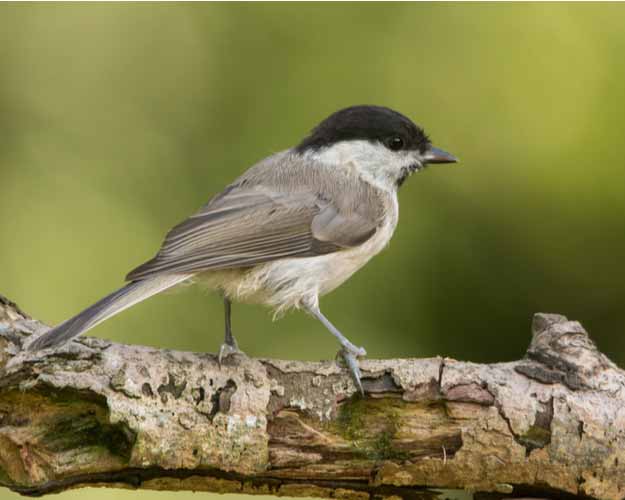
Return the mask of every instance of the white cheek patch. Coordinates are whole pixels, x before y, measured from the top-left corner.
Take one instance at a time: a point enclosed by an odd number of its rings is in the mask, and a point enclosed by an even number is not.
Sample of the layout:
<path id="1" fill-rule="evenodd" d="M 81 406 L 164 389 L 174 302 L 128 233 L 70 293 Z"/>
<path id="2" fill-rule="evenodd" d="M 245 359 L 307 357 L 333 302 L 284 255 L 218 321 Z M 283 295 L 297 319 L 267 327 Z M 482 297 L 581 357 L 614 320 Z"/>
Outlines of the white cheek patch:
<path id="1" fill-rule="evenodd" d="M 305 153 L 305 157 L 327 164 L 339 167 L 352 169 L 366 181 L 375 186 L 386 191 L 396 191 L 399 179 L 405 176 L 405 171 L 417 162 L 413 152 L 393 152 L 380 143 L 376 143 L 365 140 L 353 140 L 340 142 L 319 150 Z"/>

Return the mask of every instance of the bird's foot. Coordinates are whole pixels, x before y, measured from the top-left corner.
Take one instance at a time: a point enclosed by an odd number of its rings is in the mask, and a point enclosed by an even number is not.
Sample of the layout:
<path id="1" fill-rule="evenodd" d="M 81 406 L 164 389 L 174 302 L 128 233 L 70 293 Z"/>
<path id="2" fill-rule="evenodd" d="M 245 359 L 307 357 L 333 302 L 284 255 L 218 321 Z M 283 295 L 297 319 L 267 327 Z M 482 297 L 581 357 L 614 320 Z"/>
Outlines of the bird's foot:
<path id="1" fill-rule="evenodd" d="M 244 352 L 239 349 L 236 341 L 233 336 L 230 342 L 226 341 L 220 347 L 218 354 L 218 363 L 220 367 L 225 359 L 232 355 L 237 354 L 244 355 Z"/>
<path id="2" fill-rule="evenodd" d="M 366 356 L 366 350 L 361 347 L 357 347 L 350 343 L 349 346 L 343 346 L 336 355 L 341 357 L 347 367 L 354 382 L 361 395 L 365 395 L 361 380 L 361 372 L 359 366 L 358 358 Z"/>

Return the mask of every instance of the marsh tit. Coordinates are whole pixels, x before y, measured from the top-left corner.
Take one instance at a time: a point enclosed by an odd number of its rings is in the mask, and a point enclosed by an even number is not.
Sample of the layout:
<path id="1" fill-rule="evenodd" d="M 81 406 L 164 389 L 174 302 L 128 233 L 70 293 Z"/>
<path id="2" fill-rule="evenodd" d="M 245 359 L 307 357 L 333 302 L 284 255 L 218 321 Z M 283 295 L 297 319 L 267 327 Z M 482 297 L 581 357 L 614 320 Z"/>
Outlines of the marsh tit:
<path id="1" fill-rule="evenodd" d="M 434 147 L 422 129 L 398 112 L 380 106 L 353 106 L 336 112 L 324 120 L 295 147 L 272 155 L 253 166 L 195 213 L 170 231 L 156 256 L 133 270 L 126 277 L 128 284 L 37 338 L 28 347 L 30 351 L 55 347 L 83 333 L 116 314 L 155 294 L 185 282 L 199 282 L 221 292 L 225 307 L 225 339 L 219 351 L 219 360 L 239 350 L 230 326 L 231 300 L 268 305 L 278 314 L 290 309 L 303 309 L 319 320 L 340 341 L 342 355 L 359 390 L 363 392 L 357 358 L 367 355 L 365 350 L 352 344 L 319 310 L 319 297 L 337 288 L 388 244 L 398 222 L 398 189 L 410 175 L 431 164 L 457 162 L 454 156 Z"/>

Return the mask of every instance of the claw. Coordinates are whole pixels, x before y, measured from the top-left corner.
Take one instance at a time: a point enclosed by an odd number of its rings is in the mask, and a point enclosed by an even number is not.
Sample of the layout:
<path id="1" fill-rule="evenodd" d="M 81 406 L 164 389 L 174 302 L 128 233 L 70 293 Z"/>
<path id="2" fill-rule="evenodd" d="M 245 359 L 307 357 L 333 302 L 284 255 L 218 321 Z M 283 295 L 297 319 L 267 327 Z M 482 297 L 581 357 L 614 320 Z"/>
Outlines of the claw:
<path id="1" fill-rule="evenodd" d="M 353 380 L 361 395 L 363 396 L 365 395 L 363 387 L 361 381 L 361 373 L 358 362 L 358 357 L 362 351 L 362 353 L 366 354 L 366 351 L 362 348 L 357 348 L 356 351 L 358 352 L 353 352 L 343 347 L 338 353 L 342 358 L 347 366 L 349 370 Z"/>
<path id="2" fill-rule="evenodd" d="M 342 350 L 348 352 L 358 358 L 366 357 L 367 353 L 363 347 L 358 347 L 352 344 L 349 340 L 345 339 L 341 342 L 342 346 Z"/>
<path id="3" fill-rule="evenodd" d="M 220 368 L 221 368 L 223 360 L 228 357 L 234 354 L 244 354 L 238 347 L 236 340 L 232 339 L 232 343 L 223 343 L 220 347 L 218 354 L 218 363 Z"/>
<path id="4" fill-rule="evenodd" d="M 315 300 L 310 302 L 303 302 L 303 306 L 315 317 L 335 336 L 342 346 L 338 354 L 343 358 L 357 387 L 364 397 L 364 392 L 360 378 L 360 370 L 358 364 L 358 358 L 366 355 L 366 351 L 363 347 L 358 347 L 351 343 L 319 310 L 316 296 Z"/>
<path id="5" fill-rule="evenodd" d="M 353 346 L 355 347 L 355 351 L 353 351 L 353 354 L 358 358 L 362 358 L 366 356 L 367 354 L 366 350 L 362 347 L 357 347 Z"/>

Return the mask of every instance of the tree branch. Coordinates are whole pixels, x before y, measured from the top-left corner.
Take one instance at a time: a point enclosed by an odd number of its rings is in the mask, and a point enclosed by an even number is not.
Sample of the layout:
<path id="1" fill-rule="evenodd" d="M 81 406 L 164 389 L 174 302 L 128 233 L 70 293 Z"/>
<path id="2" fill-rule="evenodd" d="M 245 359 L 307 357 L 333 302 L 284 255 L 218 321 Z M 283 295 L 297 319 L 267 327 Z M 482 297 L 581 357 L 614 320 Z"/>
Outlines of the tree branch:
<path id="1" fill-rule="evenodd" d="M 351 380 L 333 361 L 316 363 L 249 359 L 238 355 L 219 368 L 213 354 L 189 353 L 118 344 L 85 337 L 43 357 L 20 351 L 27 338 L 47 329 L 0 296 L 0 484 L 22 494 L 35 496 L 81 486 L 104 486 L 324 497 L 351 500 L 381 499 L 385 497 L 437 498 L 436 488 L 466 489 L 483 498 L 534 496 L 553 498 L 584 497 L 614 499 L 625 497 L 625 373 L 598 351 L 580 324 L 558 315 L 536 314 L 533 323 L 533 338 L 523 361 L 482 365 L 444 358 L 380 360 L 362 362 L 366 398 L 359 397 Z"/>

